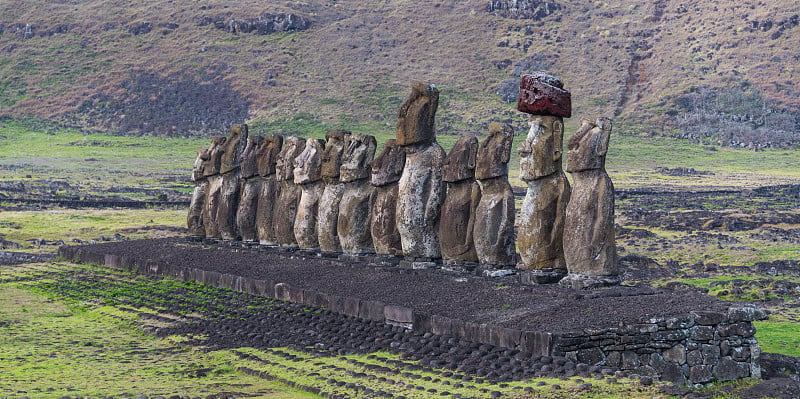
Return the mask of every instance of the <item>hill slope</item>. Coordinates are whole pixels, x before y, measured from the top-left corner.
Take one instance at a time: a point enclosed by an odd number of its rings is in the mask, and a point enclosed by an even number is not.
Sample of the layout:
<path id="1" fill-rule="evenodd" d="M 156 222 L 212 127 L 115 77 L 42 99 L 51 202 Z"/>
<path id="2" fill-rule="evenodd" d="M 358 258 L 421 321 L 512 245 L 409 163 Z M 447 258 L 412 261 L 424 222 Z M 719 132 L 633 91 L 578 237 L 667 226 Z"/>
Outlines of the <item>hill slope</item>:
<path id="1" fill-rule="evenodd" d="M 0 117 L 32 115 L 78 126 L 136 134 L 208 134 L 237 121 L 290 121 L 304 118 L 318 124 L 365 130 L 393 130 L 396 110 L 407 94 L 410 80 L 421 79 L 437 84 L 442 92 L 439 121 L 439 133 L 483 132 L 489 120 L 508 120 L 521 127 L 525 120 L 498 92 L 513 97 L 514 81 L 521 71 L 545 69 L 562 78 L 573 95 L 575 116 L 614 116 L 620 131 L 671 131 L 677 116 L 686 111 L 685 100 L 699 88 L 748 87 L 775 109 L 795 112 L 800 108 L 799 73 L 793 66 L 800 58 L 800 32 L 797 1 L 716 0 L 693 4 L 669 0 L 645 1 L 503 0 L 416 2 L 397 0 L 260 1 L 116 0 L 9 1 L 0 5 Z"/>

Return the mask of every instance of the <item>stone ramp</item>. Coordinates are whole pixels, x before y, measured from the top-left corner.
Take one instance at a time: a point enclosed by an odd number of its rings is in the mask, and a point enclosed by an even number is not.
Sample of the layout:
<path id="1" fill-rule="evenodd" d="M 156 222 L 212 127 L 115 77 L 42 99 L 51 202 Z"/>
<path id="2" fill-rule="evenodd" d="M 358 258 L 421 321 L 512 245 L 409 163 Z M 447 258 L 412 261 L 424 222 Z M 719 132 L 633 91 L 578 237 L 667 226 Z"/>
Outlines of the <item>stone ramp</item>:
<path id="1" fill-rule="evenodd" d="M 751 377 L 760 378 L 758 363 L 759 350 L 752 321 L 765 317 L 764 312 L 753 308 L 730 308 L 730 304 L 693 291 L 656 290 L 651 288 L 619 287 L 589 291 L 578 291 L 552 286 L 528 286 L 520 284 L 512 277 L 490 278 L 438 270 L 416 270 L 380 265 L 377 258 L 361 257 L 362 261 L 342 261 L 313 253 L 244 245 L 234 242 L 211 244 L 179 238 L 117 242 L 83 246 L 63 246 L 58 253 L 64 258 L 170 277 L 326 308 L 341 314 L 403 326 L 419 331 L 451 336 L 517 350 L 535 356 L 564 356 L 576 362 L 610 367 L 684 384 Z"/>

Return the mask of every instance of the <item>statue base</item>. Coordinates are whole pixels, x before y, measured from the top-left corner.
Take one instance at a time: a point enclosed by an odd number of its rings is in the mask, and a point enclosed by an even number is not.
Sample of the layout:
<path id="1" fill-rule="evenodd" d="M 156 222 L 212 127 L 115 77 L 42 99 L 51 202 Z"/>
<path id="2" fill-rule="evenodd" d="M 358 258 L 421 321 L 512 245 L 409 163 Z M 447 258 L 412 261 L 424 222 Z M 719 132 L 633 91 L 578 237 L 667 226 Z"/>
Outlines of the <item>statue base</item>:
<path id="1" fill-rule="evenodd" d="M 519 270 L 519 279 L 521 284 L 530 285 L 535 285 L 552 284 L 557 283 L 564 278 L 567 274 L 566 270 L 560 270 L 549 268 L 537 270 Z"/>
<path id="2" fill-rule="evenodd" d="M 622 280 L 620 276 L 593 276 L 574 273 L 570 273 L 558 282 L 561 286 L 578 290 L 587 290 L 620 285 Z"/>

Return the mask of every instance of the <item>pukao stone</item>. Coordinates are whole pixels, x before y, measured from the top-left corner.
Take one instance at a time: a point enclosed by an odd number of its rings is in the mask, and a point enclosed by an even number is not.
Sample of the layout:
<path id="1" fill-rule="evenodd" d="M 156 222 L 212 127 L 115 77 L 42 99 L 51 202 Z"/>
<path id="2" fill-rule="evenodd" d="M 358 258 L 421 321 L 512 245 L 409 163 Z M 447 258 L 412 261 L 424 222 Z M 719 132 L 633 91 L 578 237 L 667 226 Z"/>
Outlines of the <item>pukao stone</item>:
<path id="1" fill-rule="evenodd" d="M 438 230 L 441 207 L 444 200 L 444 185 L 442 181 L 442 169 L 445 152 L 435 140 L 435 128 L 434 123 L 439 94 L 435 86 L 416 81 L 412 87 L 412 93 L 398 111 L 397 144 L 402 145 L 406 155 L 405 167 L 399 181 L 396 221 L 401 238 L 403 253 L 406 257 L 421 258 L 440 258 L 441 254 L 438 237 Z"/>
<path id="2" fill-rule="evenodd" d="M 239 237 L 238 230 L 236 224 L 236 216 L 240 193 L 240 188 L 239 179 L 241 171 L 241 162 L 248 135 L 248 126 L 245 124 L 235 124 L 231 127 L 229 135 L 225 143 L 221 159 L 220 170 L 222 177 L 222 181 L 221 196 L 216 216 L 217 221 L 221 238 L 225 240 L 233 240 Z"/>
<path id="3" fill-rule="evenodd" d="M 516 249 L 514 232 L 515 216 L 514 196 L 512 188 L 508 180 L 508 165 L 513 139 L 513 129 L 508 124 L 493 123 L 489 124 L 489 134 L 479 148 L 477 158 L 476 178 L 481 190 L 480 200 L 475 210 L 474 233 L 476 250 L 479 263 L 496 267 L 514 266 L 516 262 Z"/>
<path id="4" fill-rule="evenodd" d="M 563 89 L 563 84 L 561 80 L 543 72 L 537 72 L 530 74 L 524 74 L 521 76 L 520 87 L 518 98 L 518 110 L 527 113 L 534 115 L 566 117 L 571 117 L 571 96 L 570 92 Z"/>
<path id="5" fill-rule="evenodd" d="M 257 154 L 263 142 L 263 137 L 259 136 L 249 136 L 242 157 L 241 165 L 240 188 L 241 192 L 238 206 L 236 219 L 237 227 L 243 241 L 250 242 L 258 241 L 258 232 L 256 226 L 256 215 L 258 207 L 258 201 L 262 186 L 262 179 L 258 173 Z"/>
<path id="6" fill-rule="evenodd" d="M 294 223 L 300 199 L 301 191 L 300 187 L 294 183 L 294 160 L 305 150 L 305 139 L 299 138 L 294 136 L 286 137 L 286 139 L 282 149 L 279 154 L 276 166 L 276 178 L 279 186 L 278 199 L 274 208 L 274 215 L 273 219 L 275 230 L 275 236 L 276 240 L 280 246 L 290 247 L 297 246 L 297 243 L 294 232 Z"/>
<path id="7" fill-rule="evenodd" d="M 370 183 L 371 165 L 377 146 L 374 136 L 357 134 L 346 137 L 346 146 L 342 160 L 340 179 L 344 186 L 344 191 L 339 208 L 338 223 L 338 233 L 343 253 L 354 255 L 374 253 L 370 230 L 371 210 L 374 197 L 374 188 Z"/>
<path id="8" fill-rule="evenodd" d="M 322 168 L 321 172 L 324 183 L 324 190 L 320 202 L 317 223 L 317 230 L 320 249 L 326 252 L 337 252 L 341 251 L 340 239 L 338 233 L 338 224 L 340 204 L 344 190 L 344 185 L 340 180 L 340 171 L 346 138 L 350 136 L 351 132 L 343 130 L 333 130 L 326 133 L 327 140 L 322 158 Z"/>
<path id="9" fill-rule="evenodd" d="M 576 287 L 590 287 L 600 285 L 614 284 L 619 282 L 614 227 L 614 185 L 605 170 L 605 157 L 607 152 L 612 125 L 610 119 L 602 118 L 595 121 L 583 120 L 580 129 L 568 142 L 567 169 L 573 177 L 574 186 L 566 212 L 566 220 L 564 230 L 564 245 L 566 264 L 570 274 L 560 283 Z"/>
<path id="10" fill-rule="evenodd" d="M 475 211 L 480 199 L 480 188 L 475 179 L 475 170 L 478 151 L 478 139 L 473 135 L 462 135 L 445 158 L 443 163 L 442 178 L 446 185 L 447 189 L 441 212 L 441 218 L 439 228 L 439 236 L 442 258 L 446 260 L 465 262 L 479 262 L 473 238 L 473 229 L 475 217 Z"/>
<path id="11" fill-rule="evenodd" d="M 278 186 L 275 173 L 278 157 L 282 148 L 283 141 L 283 137 L 278 135 L 266 135 L 256 154 L 258 173 L 262 181 L 257 203 L 256 219 L 255 222 L 258 235 L 259 243 L 263 245 L 277 245 L 274 226 L 274 211 L 278 196 Z"/>
<path id="12" fill-rule="evenodd" d="M 405 163 L 405 151 L 397 145 L 395 139 L 389 139 L 384 143 L 382 152 L 371 162 L 371 184 L 375 189 L 375 193 L 371 211 L 372 219 L 370 229 L 371 236 L 374 248 L 377 254 L 384 255 L 402 255 L 402 247 L 399 233 L 396 223 L 396 210 L 398 194 L 398 185 Z"/>
<path id="13" fill-rule="evenodd" d="M 530 128 L 526 137 L 519 149 L 520 159 L 520 177 L 528 186 L 519 217 L 519 231 L 517 243 L 521 259 L 518 268 L 535 271 L 550 271 L 555 277 L 543 282 L 555 282 L 567 273 L 564 257 L 563 237 L 565 214 L 570 195 L 570 185 L 562 169 L 563 118 L 556 116 L 547 116 L 531 115 L 530 120 Z"/>
<path id="14" fill-rule="evenodd" d="M 294 224 L 294 232 L 296 241 L 301 249 L 319 249 L 317 230 L 317 220 L 320 200 L 324 189 L 321 172 L 322 158 L 325 146 L 325 141 L 321 139 L 308 139 L 303 152 L 294 159 L 294 182 L 302 189 Z"/>

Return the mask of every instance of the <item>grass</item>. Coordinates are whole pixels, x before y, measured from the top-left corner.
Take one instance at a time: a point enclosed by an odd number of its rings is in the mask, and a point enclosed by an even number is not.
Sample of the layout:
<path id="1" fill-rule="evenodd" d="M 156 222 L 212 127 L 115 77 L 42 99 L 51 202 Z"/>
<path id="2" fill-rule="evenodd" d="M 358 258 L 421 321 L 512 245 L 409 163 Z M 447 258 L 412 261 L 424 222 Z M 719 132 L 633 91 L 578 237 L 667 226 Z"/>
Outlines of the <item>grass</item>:
<path id="1" fill-rule="evenodd" d="M 776 353 L 797 357 L 800 357 L 800 338 L 797 333 L 800 328 L 800 323 L 795 322 L 769 321 L 762 321 L 754 322 L 757 332 L 757 337 L 760 345 L 763 352 Z"/>

